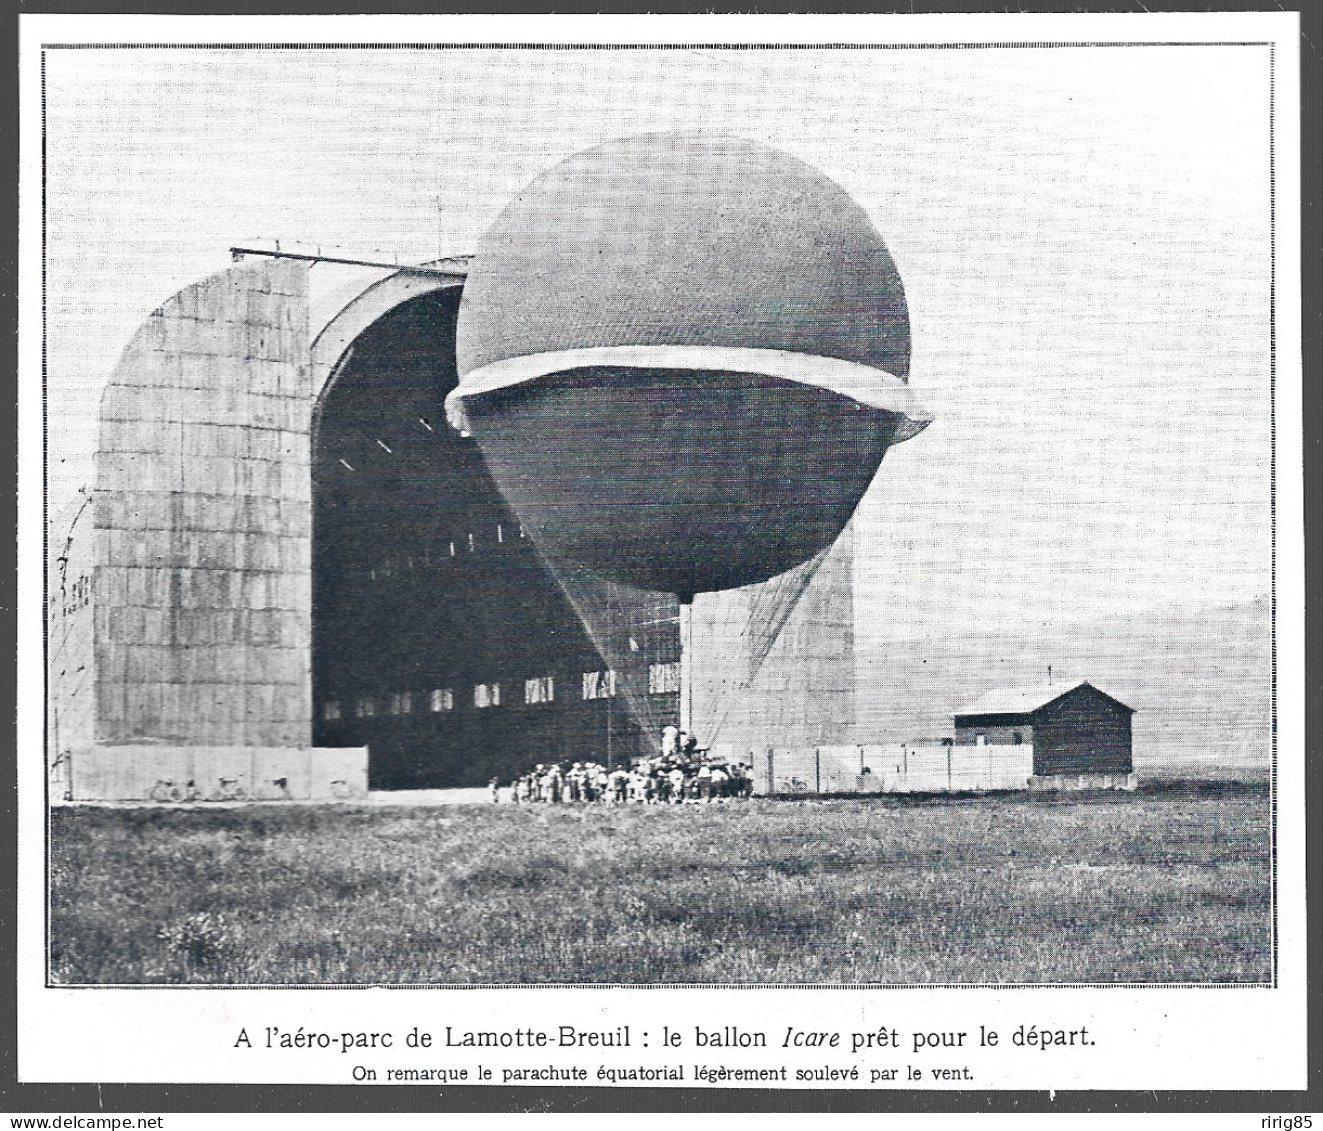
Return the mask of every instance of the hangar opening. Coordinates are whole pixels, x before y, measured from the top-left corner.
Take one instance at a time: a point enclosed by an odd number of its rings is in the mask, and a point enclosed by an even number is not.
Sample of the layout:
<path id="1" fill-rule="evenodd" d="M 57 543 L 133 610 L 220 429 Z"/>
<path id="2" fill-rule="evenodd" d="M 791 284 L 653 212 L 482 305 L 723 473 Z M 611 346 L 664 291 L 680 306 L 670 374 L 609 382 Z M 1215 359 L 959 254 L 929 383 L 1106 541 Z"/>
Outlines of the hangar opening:
<path id="1" fill-rule="evenodd" d="M 443 398 L 456 386 L 455 331 L 461 288 L 458 284 L 408 299 L 379 318 L 350 344 L 319 400 L 313 429 L 312 664 L 314 742 L 320 746 L 368 746 L 371 789 L 478 786 L 497 776 L 506 781 L 540 761 L 590 758 L 604 762 L 628 759 L 650 744 L 621 694 L 625 674 L 610 670 L 489 475 L 477 447 L 445 424 Z M 678 657 L 678 623 L 671 608 L 654 608 L 629 630 L 659 713 L 678 713 L 678 698 L 666 673 Z"/>

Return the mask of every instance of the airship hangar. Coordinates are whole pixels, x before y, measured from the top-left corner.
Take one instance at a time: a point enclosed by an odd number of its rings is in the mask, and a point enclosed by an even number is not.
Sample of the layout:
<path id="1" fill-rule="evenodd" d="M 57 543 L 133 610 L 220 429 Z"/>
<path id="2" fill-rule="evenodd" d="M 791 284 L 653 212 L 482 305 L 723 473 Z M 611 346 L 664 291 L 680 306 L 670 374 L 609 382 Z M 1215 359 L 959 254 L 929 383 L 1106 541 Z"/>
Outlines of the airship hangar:
<path id="1" fill-rule="evenodd" d="M 318 288 L 337 263 L 325 255 L 251 248 L 230 268 L 183 289 L 149 315 L 120 358 L 102 399 L 93 484 L 50 525 L 48 750 L 53 782 L 72 800 L 191 795 L 278 799 L 363 795 L 367 789 L 472 786 L 566 758 L 620 763 L 654 748 L 663 725 L 678 724 L 733 757 L 851 740 L 855 710 L 852 551 L 847 505 L 826 538 L 758 573 L 747 545 L 709 541 L 680 573 L 721 575 L 695 594 L 638 585 L 638 577 L 611 578 L 550 553 L 541 533 L 565 511 L 517 505 L 530 489 L 509 467 L 520 446 L 503 433 L 498 454 L 452 424 L 464 381 L 461 306 L 490 246 L 475 256 L 404 267 L 380 265 L 347 288 Z M 579 479 L 577 494 L 596 499 L 634 490 L 636 472 L 601 462 L 599 483 Z M 523 446 L 557 454 L 555 413 Z M 469 398 L 468 416 L 497 415 L 481 398 Z M 661 564 L 675 561 L 664 533 L 654 551 Z"/>
<path id="2" fill-rule="evenodd" d="M 251 795 L 480 784 L 555 757 L 627 758 L 654 744 L 639 717 L 664 725 L 681 715 L 679 605 L 673 596 L 621 605 L 609 662 L 494 484 L 474 442 L 445 425 L 443 398 L 457 384 L 453 331 L 468 265 L 461 261 L 384 274 L 318 326 L 309 317 L 309 261 L 255 257 L 179 292 L 152 314 L 126 350 L 103 396 L 93 484 L 51 524 L 49 757 L 74 797 L 143 797 L 158 783 L 238 781 Z M 754 680 L 745 686 L 754 613 L 784 603 L 788 584 L 780 579 L 697 598 L 694 610 L 693 729 L 735 749 L 774 742 L 805 746 L 846 738 L 854 716 L 852 547 L 848 530 L 808 580 Z"/>

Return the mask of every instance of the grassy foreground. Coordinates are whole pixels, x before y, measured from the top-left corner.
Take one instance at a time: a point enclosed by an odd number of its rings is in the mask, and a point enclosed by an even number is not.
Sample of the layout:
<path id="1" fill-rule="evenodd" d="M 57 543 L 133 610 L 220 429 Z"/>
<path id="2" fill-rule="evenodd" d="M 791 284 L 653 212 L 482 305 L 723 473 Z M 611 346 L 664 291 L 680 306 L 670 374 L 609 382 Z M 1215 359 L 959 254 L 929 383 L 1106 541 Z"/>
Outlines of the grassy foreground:
<path id="1" fill-rule="evenodd" d="M 423 809 L 395 807 L 251 807 L 224 810 L 60 809 L 51 814 L 51 974 L 62 983 L 497 983 L 506 982 L 731 983 L 873 983 L 1099 981 L 1261 982 L 1270 976 L 1269 826 L 1266 790 L 1244 785 L 1202 792 L 1174 789 L 1070 799 L 1031 797 L 771 801 L 712 807 L 494 806 Z"/>

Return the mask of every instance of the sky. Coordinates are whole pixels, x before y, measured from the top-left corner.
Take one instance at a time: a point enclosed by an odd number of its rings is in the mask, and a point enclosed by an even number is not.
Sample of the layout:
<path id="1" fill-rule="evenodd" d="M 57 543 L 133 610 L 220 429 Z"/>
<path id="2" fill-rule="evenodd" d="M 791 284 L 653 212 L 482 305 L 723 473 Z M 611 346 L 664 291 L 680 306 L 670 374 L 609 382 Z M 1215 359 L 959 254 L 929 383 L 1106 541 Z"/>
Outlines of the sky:
<path id="1" fill-rule="evenodd" d="M 857 51 L 197 50 L 50 51 L 46 64 L 48 363 L 52 502 L 90 481 L 98 394 L 142 318 L 177 290 L 229 264 L 228 247 L 258 238 L 404 262 L 469 251 L 511 196 L 538 173 L 576 151 L 610 138 L 672 127 L 730 133 L 778 146 L 825 171 L 864 205 L 893 254 L 908 293 L 914 346 L 910 382 L 935 424 L 890 452 L 856 517 L 856 611 L 861 643 L 924 640 L 967 624 L 983 632 L 1048 630 L 1166 604 L 1243 602 L 1269 593 L 1270 473 L 1268 52 L 1265 47 L 1152 47 Z M 313 284 L 331 287 L 335 269 L 317 267 Z"/>

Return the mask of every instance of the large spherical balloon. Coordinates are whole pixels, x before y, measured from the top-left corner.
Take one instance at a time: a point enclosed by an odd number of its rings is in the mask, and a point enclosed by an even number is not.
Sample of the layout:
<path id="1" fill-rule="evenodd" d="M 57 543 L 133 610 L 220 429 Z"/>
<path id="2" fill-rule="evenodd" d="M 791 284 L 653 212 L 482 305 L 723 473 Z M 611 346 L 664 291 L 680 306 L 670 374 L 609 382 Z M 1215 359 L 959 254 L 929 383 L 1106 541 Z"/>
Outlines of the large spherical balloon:
<path id="1" fill-rule="evenodd" d="M 673 133 L 622 139 L 579 153 L 538 177 L 507 207 L 481 241 L 465 286 L 458 323 L 459 387 L 447 398 L 451 422 L 475 437 L 502 491 L 547 554 L 611 580 L 685 594 L 748 584 L 790 569 L 831 543 L 848 521 L 888 447 L 926 424 L 907 388 L 911 340 L 904 291 L 893 260 L 865 212 L 837 184 L 796 158 L 744 139 Z"/>

